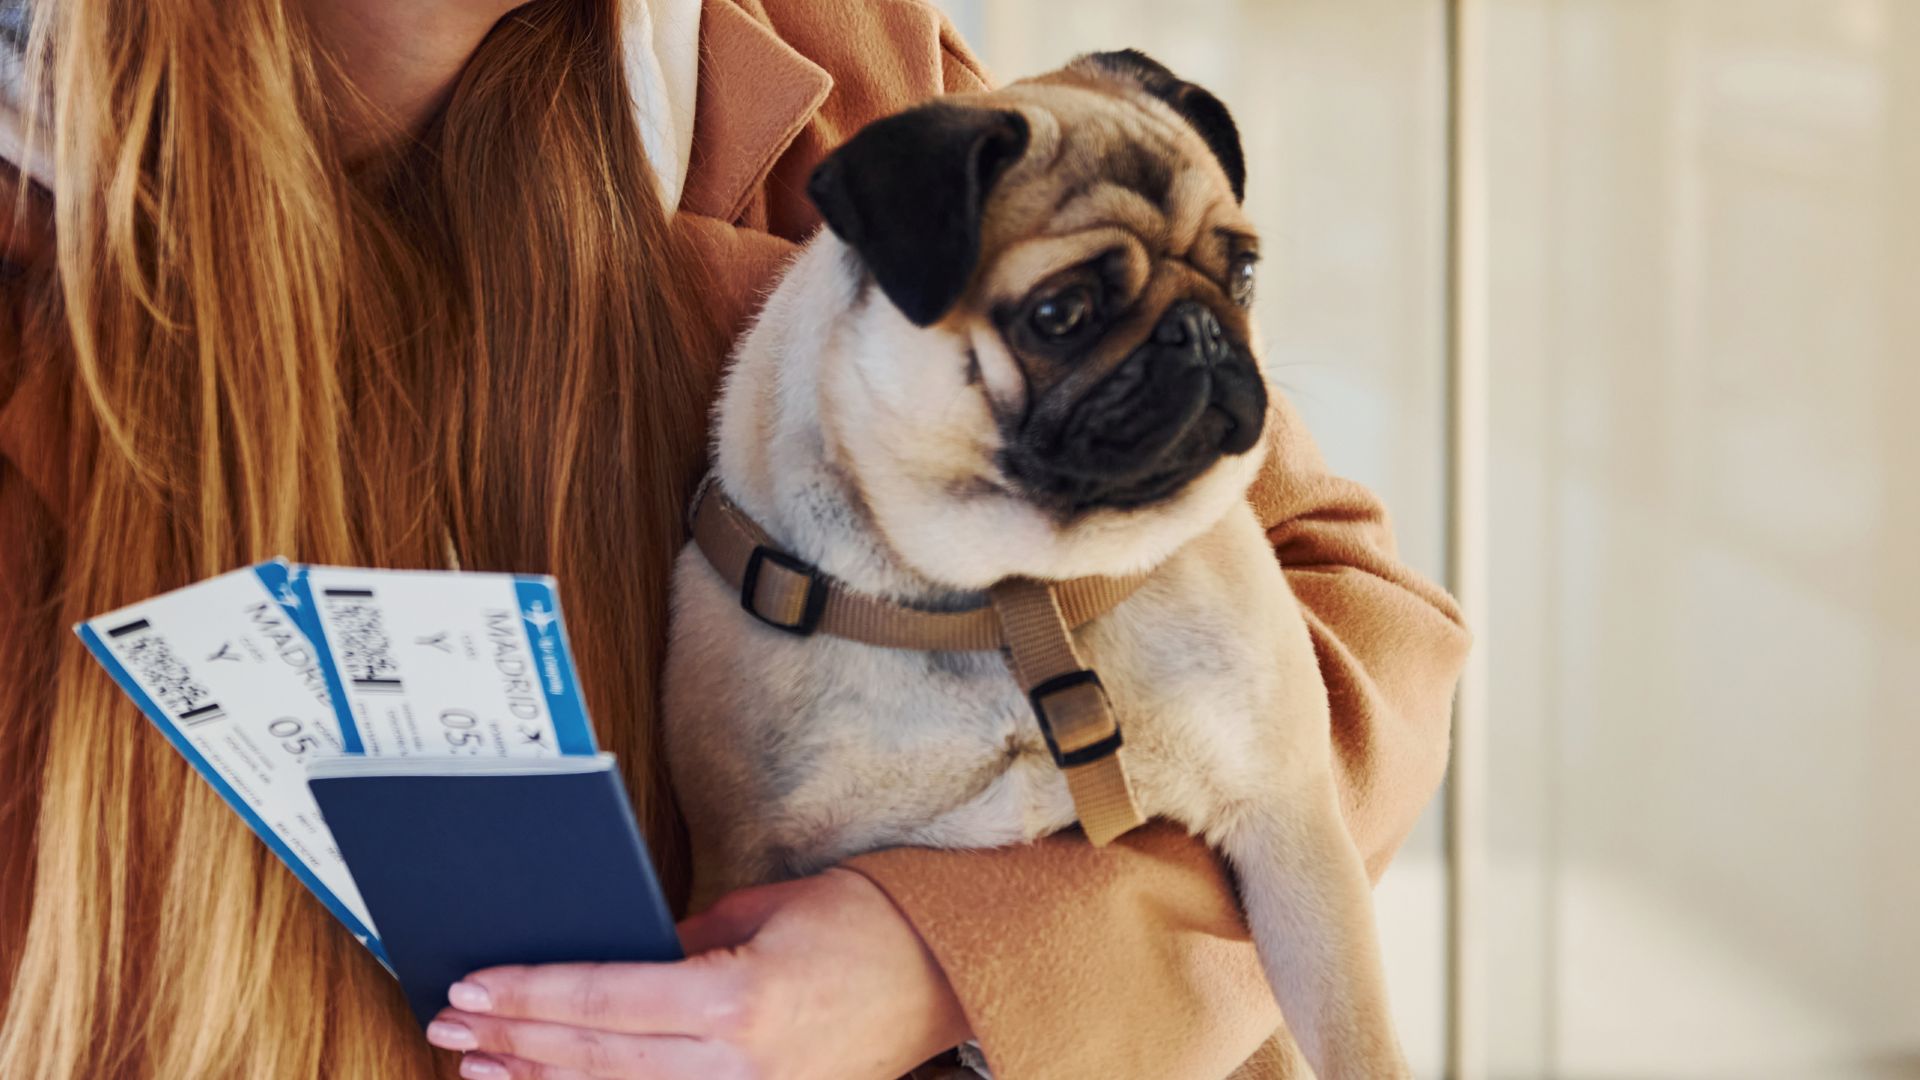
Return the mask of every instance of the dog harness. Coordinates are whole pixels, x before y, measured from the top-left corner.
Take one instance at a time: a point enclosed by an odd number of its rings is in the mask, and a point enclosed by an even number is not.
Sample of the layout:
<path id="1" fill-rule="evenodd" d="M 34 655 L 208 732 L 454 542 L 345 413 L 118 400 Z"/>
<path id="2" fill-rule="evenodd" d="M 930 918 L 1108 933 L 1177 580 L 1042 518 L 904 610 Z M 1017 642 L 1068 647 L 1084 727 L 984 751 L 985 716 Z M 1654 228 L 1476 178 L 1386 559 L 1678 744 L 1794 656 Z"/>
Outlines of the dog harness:
<path id="1" fill-rule="evenodd" d="M 1091 577 L 1051 583 L 1021 578 L 1006 579 L 989 589 L 987 604 L 956 611 L 925 611 L 852 590 L 780 548 L 770 536 L 710 480 L 697 497 L 692 522 L 694 542 L 722 578 L 738 591 L 742 608 L 760 623 L 802 637 L 820 633 L 878 647 L 930 651 L 1007 651 L 1011 670 L 1027 698 L 1055 763 L 1064 773 L 1081 826 L 1098 847 L 1145 823 L 1125 771 L 1120 728 L 1099 675 L 1084 665 L 1071 633 L 1113 610 L 1143 584 L 1147 576 Z"/>

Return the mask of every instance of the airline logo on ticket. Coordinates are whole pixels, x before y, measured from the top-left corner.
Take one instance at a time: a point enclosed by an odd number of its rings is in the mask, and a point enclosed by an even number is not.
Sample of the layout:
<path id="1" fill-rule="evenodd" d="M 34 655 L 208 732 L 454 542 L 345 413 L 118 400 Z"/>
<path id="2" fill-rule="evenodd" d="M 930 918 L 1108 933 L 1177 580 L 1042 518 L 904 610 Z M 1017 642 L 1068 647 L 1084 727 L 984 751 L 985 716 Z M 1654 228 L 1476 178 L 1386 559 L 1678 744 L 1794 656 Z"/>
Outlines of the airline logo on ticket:
<path id="1" fill-rule="evenodd" d="M 306 765 L 317 757 L 339 755 L 344 749 L 320 655 L 284 605 L 289 574 L 285 563 L 274 562 L 226 574 L 81 623 L 74 629 L 94 656 L 162 733 L 254 831 L 360 940 L 381 955 L 370 917 L 306 784 Z"/>
<path id="2" fill-rule="evenodd" d="M 552 579 L 538 576 L 455 572 L 375 570 L 311 566 L 297 569 L 291 587 L 329 674 L 336 715 L 349 750 L 379 756 L 539 757 L 596 753 Z"/>

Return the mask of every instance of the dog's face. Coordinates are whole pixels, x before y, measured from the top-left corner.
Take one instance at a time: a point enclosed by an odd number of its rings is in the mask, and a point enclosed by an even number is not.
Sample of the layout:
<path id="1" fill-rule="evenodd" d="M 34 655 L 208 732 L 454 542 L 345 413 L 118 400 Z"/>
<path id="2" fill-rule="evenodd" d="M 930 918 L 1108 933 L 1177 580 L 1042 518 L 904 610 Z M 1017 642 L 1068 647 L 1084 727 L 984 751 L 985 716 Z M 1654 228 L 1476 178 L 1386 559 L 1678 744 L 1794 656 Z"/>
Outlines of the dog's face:
<path id="1" fill-rule="evenodd" d="M 884 538 L 917 570 L 958 587 L 979 587 L 1011 574 L 1055 578 L 1146 569 L 1216 521 L 1245 491 L 1258 465 L 1269 402 L 1250 313 L 1259 242 L 1241 207 L 1245 168 L 1236 129 L 1220 101 L 1136 52 L 1086 56 L 1063 70 L 992 92 L 929 105 L 871 124 L 821 164 L 809 186 L 813 200 L 860 265 L 849 269 L 861 282 L 850 321 L 825 358 L 824 420 Z"/>

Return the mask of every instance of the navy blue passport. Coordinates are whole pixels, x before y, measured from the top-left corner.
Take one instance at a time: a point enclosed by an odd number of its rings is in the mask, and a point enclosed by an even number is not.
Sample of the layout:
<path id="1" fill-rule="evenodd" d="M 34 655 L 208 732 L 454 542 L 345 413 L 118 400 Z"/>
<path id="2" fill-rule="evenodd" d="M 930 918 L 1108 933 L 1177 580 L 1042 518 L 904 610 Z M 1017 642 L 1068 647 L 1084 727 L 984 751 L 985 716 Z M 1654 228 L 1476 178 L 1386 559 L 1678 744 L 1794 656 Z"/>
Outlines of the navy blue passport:
<path id="1" fill-rule="evenodd" d="M 610 754 L 534 760 L 491 760 L 343 757 L 313 764 L 307 782 L 365 903 L 413 1011 L 423 1025 L 445 1005 L 448 986 L 476 969 L 503 964 L 615 961 L 672 961 L 683 956 L 672 920 Z"/>

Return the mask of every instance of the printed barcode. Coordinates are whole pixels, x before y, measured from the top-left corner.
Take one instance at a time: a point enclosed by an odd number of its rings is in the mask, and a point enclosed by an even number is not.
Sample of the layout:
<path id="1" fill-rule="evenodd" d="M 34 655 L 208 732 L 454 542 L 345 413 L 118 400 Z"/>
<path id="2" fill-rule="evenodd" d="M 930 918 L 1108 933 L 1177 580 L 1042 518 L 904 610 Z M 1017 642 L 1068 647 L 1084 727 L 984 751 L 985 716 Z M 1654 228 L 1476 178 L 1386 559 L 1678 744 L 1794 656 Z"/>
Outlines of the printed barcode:
<path id="1" fill-rule="evenodd" d="M 402 686 L 381 610 L 374 601 L 372 589 L 326 588 L 322 592 L 332 626 L 336 661 L 356 689 L 381 693 L 401 693 Z"/>
<path id="2" fill-rule="evenodd" d="M 164 638 L 157 633 L 140 633 L 152 629 L 145 619 L 108 630 L 108 636 L 114 639 L 126 661 L 162 708 L 182 722 L 192 726 L 220 719 L 225 713 L 211 698 L 211 692 L 192 677 L 187 667 L 173 652 Z"/>

